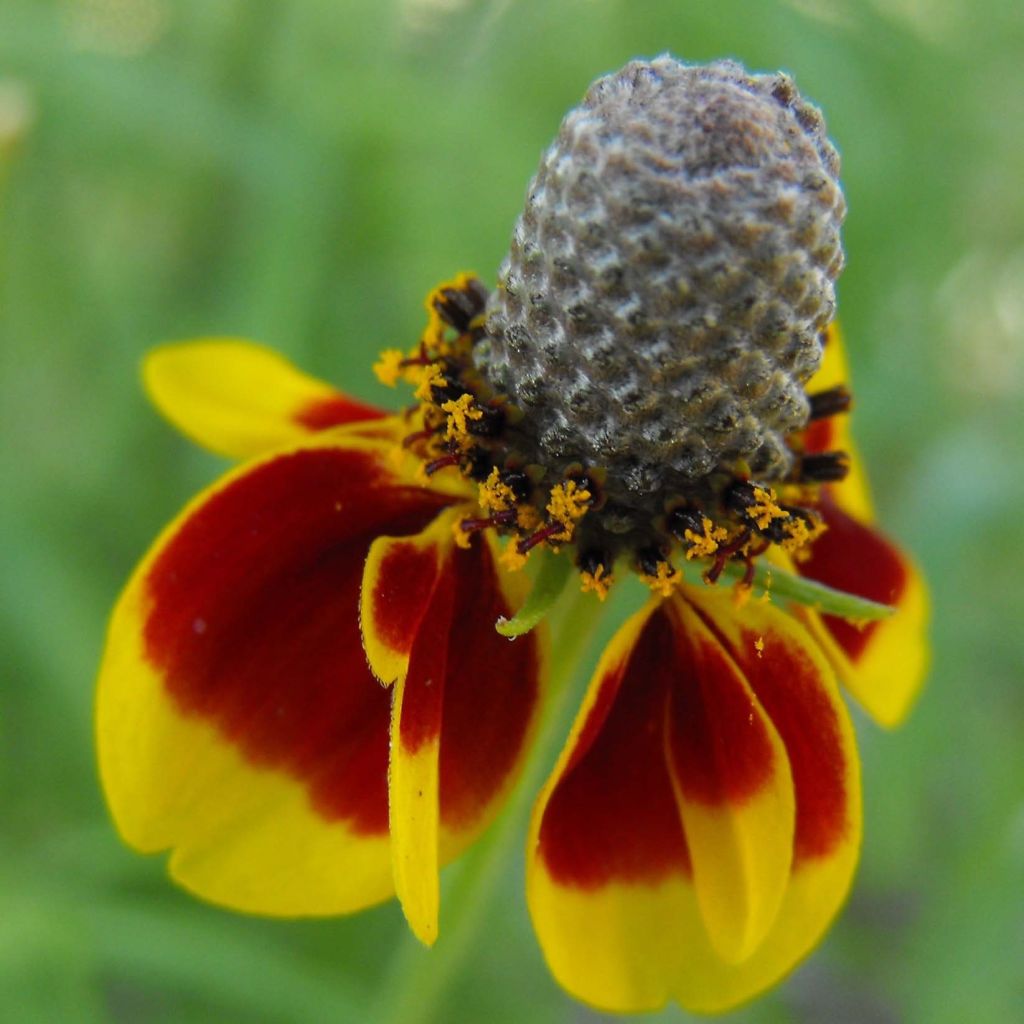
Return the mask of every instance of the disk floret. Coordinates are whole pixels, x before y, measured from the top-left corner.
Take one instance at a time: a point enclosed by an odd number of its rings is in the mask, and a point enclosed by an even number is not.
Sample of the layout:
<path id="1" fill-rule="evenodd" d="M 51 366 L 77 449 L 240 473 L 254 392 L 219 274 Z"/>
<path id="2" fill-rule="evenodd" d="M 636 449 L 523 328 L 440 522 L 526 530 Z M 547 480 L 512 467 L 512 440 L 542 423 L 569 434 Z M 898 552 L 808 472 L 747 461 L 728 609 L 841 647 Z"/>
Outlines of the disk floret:
<path id="1" fill-rule="evenodd" d="M 420 458 L 425 476 L 456 469 L 472 487 L 478 513 L 462 517 L 453 527 L 457 543 L 468 547 L 474 534 L 489 530 L 507 539 L 501 557 L 507 569 L 521 569 L 535 550 L 570 548 L 582 589 L 604 600 L 615 581 L 617 567 L 632 569 L 654 592 L 667 596 L 683 577 L 673 559 L 702 563 L 706 581 L 716 582 L 729 561 L 742 561 L 747 571 L 739 586 L 748 585 L 755 559 L 774 544 L 798 555 L 823 529 L 817 514 L 797 502 L 818 484 L 795 475 L 773 483 L 735 474 L 710 502 L 701 502 L 702 489 L 662 495 L 660 515 L 624 519 L 622 508 L 608 503 L 612 481 L 605 466 L 539 461 L 528 415 L 482 375 L 474 357 L 485 336 L 486 288 L 473 275 L 463 274 L 433 290 L 428 297 L 429 321 L 419 342 L 407 353 L 385 351 L 375 367 L 382 382 L 412 385 L 416 402 L 404 413 L 408 429 L 402 445 Z M 789 437 L 793 466 L 801 466 L 801 432 Z M 816 404 L 824 417 L 836 403 L 827 400 Z"/>
<path id="2" fill-rule="evenodd" d="M 679 583 L 685 563 L 699 563 L 708 582 L 717 581 L 731 560 L 744 563 L 741 585 L 754 577 L 754 560 L 774 544 L 798 559 L 823 529 L 813 507 L 819 487 L 842 480 L 850 466 L 843 451 L 804 451 L 802 436 L 808 422 L 848 411 L 851 396 L 839 386 L 808 396 L 805 385 L 818 368 L 834 312 L 834 283 L 844 261 L 838 232 L 845 212 L 837 155 L 817 109 L 802 99 L 787 75 L 751 75 L 733 61 L 694 67 L 667 56 L 635 62 L 593 84 L 581 104 L 566 116 L 531 185 L 494 291 L 465 273 L 428 295 L 426 331 L 412 353 L 385 352 L 376 368 L 385 383 L 410 382 L 417 398 L 405 444 L 422 457 L 424 474 L 456 469 L 477 485 L 478 514 L 466 515 L 454 527 L 460 544 L 486 529 L 508 538 L 502 557 L 508 568 L 520 568 L 535 550 L 571 548 L 583 588 L 604 598 L 618 570 L 627 565 L 660 594 Z"/>

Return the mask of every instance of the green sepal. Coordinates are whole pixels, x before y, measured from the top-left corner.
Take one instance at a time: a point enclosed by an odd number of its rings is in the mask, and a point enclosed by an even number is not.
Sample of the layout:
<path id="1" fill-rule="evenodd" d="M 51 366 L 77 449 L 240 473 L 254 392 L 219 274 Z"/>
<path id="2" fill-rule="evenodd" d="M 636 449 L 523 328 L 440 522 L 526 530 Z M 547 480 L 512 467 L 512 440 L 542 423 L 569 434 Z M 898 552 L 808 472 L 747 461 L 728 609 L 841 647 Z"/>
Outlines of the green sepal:
<path id="1" fill-rule="evenodd" d="M 772 597 L 782 598 L 791 602 L 813 608 L 819 612 L 854 621 L 873 621 L 887 618 L 895 612 L 896 608 L 832 588 L 824 584 L 795 574 L 759 560 L 755 565 L 752 583 L 755 596 L 759 596 L 766 592 Z M 746 565 L 742 562 L 734 561 L 726 564 L 720 580 L 740 581 L 746 573 Z"/>
<path id="2" fill-rule="evenodd" d="M 512 639 L 530 632 L 544 617 L 561 594 L 574 566 L 565 554 L 556 554 L 545 546 L 533 557 L 540 565 L 531 590 L 520 610 L 510 619 L 499 618 L 494 627 L 500 635 Z"/>

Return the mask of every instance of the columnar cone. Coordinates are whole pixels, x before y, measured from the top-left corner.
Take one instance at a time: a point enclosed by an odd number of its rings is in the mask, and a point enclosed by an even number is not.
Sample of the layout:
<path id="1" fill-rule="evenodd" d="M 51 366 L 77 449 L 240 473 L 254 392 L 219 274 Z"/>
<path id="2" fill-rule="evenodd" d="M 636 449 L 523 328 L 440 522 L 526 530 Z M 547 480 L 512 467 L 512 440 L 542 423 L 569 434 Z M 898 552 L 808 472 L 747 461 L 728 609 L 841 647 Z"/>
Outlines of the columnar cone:
<path id="1" fill-rule="evenodd" d="M 838 182 L 839 161 L 818 109 L 803 101 L 786 75 L 751 75 L 733 61 L 692 67 L 664 55 L 650 62 L 637 61 L 593 84 L 580 105 L 566 116 L 532 183 L 488 310 L 487 340 L 476 349 L 477 364 L 491 383 L 521 408 L 539 461 L 552 468 L 576 461 L 608 470 L 608 498 L 627 506 L 644 506 L 665 492 L 699 493 L 705 480 L 748 471 L 767 481 L 784 476 L 792 459 L 783 437 L 805 424 L 809 410 L 803 386 L 820 362 L 819 334 L 834 316 L 834 282 L 844 264 L 839 231 L 846 207 Z"/>

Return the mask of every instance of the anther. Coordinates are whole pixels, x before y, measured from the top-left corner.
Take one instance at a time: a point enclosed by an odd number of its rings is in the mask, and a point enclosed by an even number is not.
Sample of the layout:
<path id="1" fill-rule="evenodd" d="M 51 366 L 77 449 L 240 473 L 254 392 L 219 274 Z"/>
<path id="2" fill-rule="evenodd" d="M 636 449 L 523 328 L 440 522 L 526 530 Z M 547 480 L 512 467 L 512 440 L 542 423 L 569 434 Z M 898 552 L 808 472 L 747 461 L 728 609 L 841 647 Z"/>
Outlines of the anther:
<path id="1" fill-rule="evenodd" d="M 745 516 L 748 510 L 758 503 L 756 495 L 757 485 L 747 481 L 735 481 L 726 488 L 722 495 L 722 503 L 725 508 L 741 516 Z"/>
<path id="2" fill-rule="evenodd" d="M 666 517 L 666 527 L 671 535 L 681 542 L 688 542 L 687 531 L 698 537 L 703 537 L 705 533 L 704 518 L 703 514 L 697 509 L 683 506 L 670 511 Z"/>
<path id="3" fill-rule="evenodd" d="M 808 396 L 810 407 L 810 420 L 817 420 L 848 412 L 852 404 L 852 395 L 848 389 L 842 385 L 837 386 Z"/>
<path id="4" fill-rule="evenodd" d="M 802 455 L 795 469 L 795 479 L 800 482 L 818 482 L 822 483 L 842 481 L 847 476 L 850 468 L 850 460 L 848 454 L 842 451 L 831 451 L 820 453 Z"/>
<path id="5" fill-rule="evenodd" d="M 488 291 L 478 279 L 474 278 L 466 282 L 464 288 L 459 289 L 450 287 L 444 288 L 434 302 L 434 307 L 442 319 L 460 333 L 465 333 L 474 321 L 484 310 L 488 297 Z"/>
<path id="6" fill-rule="evenodd" d="M 516 470 L 502 472 L 499 479 L 511 490 L 517 501 L 525 501 L 529 497 L 535 482 L 524 472 Z"/>
<path id="7" fill-rule="evenodd" d="M 611 571 L 611 559 L 605 551 L 597 548 L 582 551 L 577 558 L 576 565 L 581 573 L 596 577 L 603 571 L 603 575 L 609 575 Z"/>
<path id="8" fill-rule="evenodd" d="M 467 429 L 469 433 L 477 436 L 491 438 L 500 436 L 504 429 L 506 420 L 503 408 L 481 404 L 477 408 L 481 415 L 467 424 Z"/>
<path id="9" fill-rule="evenodd" d="M 659 566 L 666 564 L 667 560 L 664 551 L 656 546 L 650 546 L 638 550 L 635 554 L 636 565 L 642 575 L 656 578 L 659 574 Z"/>

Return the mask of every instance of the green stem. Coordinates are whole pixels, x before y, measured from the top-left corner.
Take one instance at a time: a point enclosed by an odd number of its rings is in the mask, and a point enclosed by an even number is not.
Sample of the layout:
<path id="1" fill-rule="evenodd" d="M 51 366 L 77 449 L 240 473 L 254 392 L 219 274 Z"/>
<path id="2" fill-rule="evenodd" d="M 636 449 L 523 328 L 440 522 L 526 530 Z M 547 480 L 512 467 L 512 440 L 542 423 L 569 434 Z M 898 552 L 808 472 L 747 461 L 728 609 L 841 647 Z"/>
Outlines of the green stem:
<path id="1" fill-rule="evenodd" d="M 592 594 L 579 594 L 560 615 L 551 665 L 551 690 L 534 743 L 534 750 L 501 816 L 460 862 L 457 875 L 444 896 L 441 935 L 434 949 L 426 949 L 408 932 L 381 983 L 380 996 L 370 1019 L 381 1024 L 423 1024 L 451 1017 L 440 1012 L 440 1002 L 474 945 L 498 886 L 507 873 L 508 862 L 521 843 L 530 806 L 566 735 L 581 696 L 571 684 L 604 609 Z"/>

